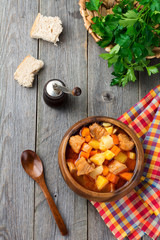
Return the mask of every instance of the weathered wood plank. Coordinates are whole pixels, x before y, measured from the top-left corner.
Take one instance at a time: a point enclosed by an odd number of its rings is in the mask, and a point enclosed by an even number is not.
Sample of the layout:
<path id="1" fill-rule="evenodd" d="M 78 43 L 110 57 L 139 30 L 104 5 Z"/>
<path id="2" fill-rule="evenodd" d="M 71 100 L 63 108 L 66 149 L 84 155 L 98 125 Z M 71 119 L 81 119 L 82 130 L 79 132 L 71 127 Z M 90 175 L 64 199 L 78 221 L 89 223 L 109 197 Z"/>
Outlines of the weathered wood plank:
<path id="1" fill-rule="evenodd" d="M 91 37 L 89 35 L 88 50 L 88 90 L 89 88 L 88 97 L 88 112 L 89 116 L 94 115 L 103 115 L 112 117 L 116 118 L 118 117 L 127 110 L 134 104 L 138 101 L 138 80 L 136 83 L 127 85 L 125 88 L 115 87 L 110 87 L 110 82 L 112 77 L 111 73 L 113 69 L 108 69 L 107 62 L 100 58 L 99 54 L 105 50 L 99 48 Z M 105 225 L 103 221 L 100 217 L 97 212 L 89 202 L 88 207 L 88 240 L 97 239 L 101 239 L 108 240 L 115 239 L 109 229 Z M 105 98 L 103 97 L 105 94 Z"/>
<path id="2" fill-rule="evenodd" d="M 24 240 L 28 239 L 33 240 L 33 234 L 34 202 L 34 182 L 27 175 L 21 167 L 20 158 L 22 150 L 30 148 L 34 150 L 35 146 L 36 99 L 36 86 L 32 89 L 27 89 L 22 87 L 14 80 L 13 76 L 16 69 L 19 64 L 28 53 L 33 54 L 36 58 L 37 54 L 37 42 L 32 41 L 29 36 L 29 32 L 35 15 L 37 11 L 37 1 L 16 1 L 12 0 L 8 1 L 4 0 L 0 0 L 0 60 L 0 139 L 0 217 L 0 239 L 5 239 L 9 240 L 14 239 L 19 239 Z"/>
<path id="3" fill-rule="evenodd" d="M 158 85 L 159 85 L 160 74 L 153 75 L 150 77 L 148 77 L 148 75 L 146 71 L 145 72 L 141 72 L 139 76 L 140 82 L 140 88 L 139 97 L 140 99 L 146 95 L 149 91 Z M 151 61 L 151 65 L 155 64 L 159 62 L 160 61 L 156 59 Z M 146 240 L 152 239 L 150 238 L 151 237 L 145 236 L 141 239 Z M 157 239 L 160 240 L 160 237 Z"/>
<path id="4" fill-rule="evenodd" d="M 71 0 L 50 1 L 40 0 L 40 12 L 44 15 L 59 16 L 62 20 L 64 29 L 62 34 L 60 37 L 60 42 L 57 47 L 50 43 L 44 42 L 40 40 L 40 58 L 44 60 L 45 64 L 44 70 L 38 80 L 38 118 L 37 141 L 37 152 L 43 160 L 47 184 L 64 219 L 70 234 L 65 239 L 87 240 L 87 201 L 74 194 L 68 187 L 62 178 L 59 169 L 57 155 L 60 142 L 66 130 L 75 122 L 87 116 L 87 78 L 86 43 L 87 35 L 84 29 L 79 12 L 78 3 Z M 58 110 L 49 108 L 43 101 L 42 94 L 44 85 L 48 80 L 53 78 L 57 78 L 65 81 L 66 84 L 71 88 L 75 87 L 76 85 L 81 87 L 83 93 L 81 97 L 77 98 L 70 97 L 69 102 Z M 48 206 L 40 189 L 36 185 L 35 200 L 36 207 L 35 218 L 35 240 L 44 239 L 62 239 Z"/>
<path id="5" fill-rule="evenodd" d="M 144 72 L 140 72 L 139 76 L 140 82 L 139 80 L 140 86 L 139 97 L 140 99 L 146 95 L 149 91 L 155 87 L 160 84 L 160 75 L 159 73 L 157 74 L 152 75 L 149 77 L 146 71 Z M 155 59 L 151 61 L 151 65 L 152 65 L 156 64 L 160 62 L 158 59 Z"/>

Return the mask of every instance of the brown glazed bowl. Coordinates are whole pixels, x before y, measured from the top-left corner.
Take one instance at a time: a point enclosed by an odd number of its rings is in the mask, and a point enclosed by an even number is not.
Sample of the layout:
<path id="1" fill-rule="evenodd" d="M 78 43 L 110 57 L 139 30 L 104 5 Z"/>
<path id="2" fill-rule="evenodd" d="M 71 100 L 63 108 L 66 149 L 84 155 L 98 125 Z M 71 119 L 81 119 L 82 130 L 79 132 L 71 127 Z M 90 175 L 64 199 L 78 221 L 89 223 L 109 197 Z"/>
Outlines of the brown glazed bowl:
<path id="1" fill-rule="evenodd" d="M 59 147 L 58 157 L 59 165 L 62 175 L 65 181 L 72 190 L 79 195 L 89 200 L 103 202 L 103 201 L 107 201 L 109 202 L 117 200 L 121 198 L 132 191 L 138 184 L 142 175 L 144 166 L 144 153 L 141 142 L 139 140 L 135 133 L 128 126 L 121 122 L 115 119 L 103 116 L 92 116 L 94 117 L 89 117 L 82 120 L 71 126 L 64 136 Z M 68 169 L 66 162 L 66 149 L 68 144 L 69 138 L 73 135 L 74 135 L 84 126 L 94 123 L 95 122 L 108 122 L 117 126 L 120 128 L 129 135 L 134 142 L 135 143 L 136 153 L 137 158 L 136 159 L 136 165 L 132 179 L 119 189 L 112 193 L 108 192 L 104 193 L 95 192 L 87 189 L 82 186 L 73 178 Z"/>

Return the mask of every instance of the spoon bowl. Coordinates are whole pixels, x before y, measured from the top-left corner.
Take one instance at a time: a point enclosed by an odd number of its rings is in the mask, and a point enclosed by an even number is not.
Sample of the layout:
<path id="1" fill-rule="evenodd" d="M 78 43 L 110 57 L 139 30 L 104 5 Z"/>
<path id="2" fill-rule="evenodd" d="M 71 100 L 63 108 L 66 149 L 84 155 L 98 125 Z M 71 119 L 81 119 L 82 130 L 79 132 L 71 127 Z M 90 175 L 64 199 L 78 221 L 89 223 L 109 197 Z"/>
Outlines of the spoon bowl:
<path id="1" fill-rule="evenodd" d="M 21 162 L 24 169 L 28 175 L 36 181 L 36 179 L 40 177 L 42 175 L 43 171 L 43 167 L 42 162 L 39 157 L 36 153 L 30 150 L 26 150 L 22 153 L 21 158 Z"/>
<path id="2" fill-rule="evenodd" d="M 58 210 L 50 193 L 49 192 L 45 182 L 43 170 L 43 165 L 41 160 L 37 154 L 34 151 L 30 150 L 26 150 L 22 152 L 21 158 L 21 162 L 24 169 L 27 174 L 38 183 L 41 188 L 48 203 L 56 222 L 62 235 L 67 235 L 67 229 L 63 220 Z"/>

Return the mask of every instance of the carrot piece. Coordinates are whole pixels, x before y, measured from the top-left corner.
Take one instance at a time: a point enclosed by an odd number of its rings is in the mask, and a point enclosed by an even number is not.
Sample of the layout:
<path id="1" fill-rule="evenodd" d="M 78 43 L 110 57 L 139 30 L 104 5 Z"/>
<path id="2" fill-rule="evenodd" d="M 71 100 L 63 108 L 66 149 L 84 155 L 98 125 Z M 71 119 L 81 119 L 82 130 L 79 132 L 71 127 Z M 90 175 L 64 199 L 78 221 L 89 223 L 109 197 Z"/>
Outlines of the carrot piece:
<path id="1" fill-rule="evenodd" d="M 133 174 L 133 173 L 128 172 L 124 172 L 124 173 L 119 174 L 119 176 L 127 181 L 128 181 L 132 178 Z"/>
<path id="2" fill-rule="evenodd" d="M 83 127 L 81 131 L 81 133 L 82 137 L 86 137 L 86 136 L 90 135 L 90 131 L 88 127 Z"/>
<path id="3" fill-rule="evenodd" d="M 90 158 L 89 157 L 89 153 L 82 151 L 81 150 L 80 157 L 84 157 L 86 159 Z"/>
<path id="4" fill-rule="evenodd" d="M 90 134 L 89 136 L 88 134 L 86 137 L 85 135 L 85 140 L 87 143 L 90 142 L 91 138 Z"/>
<path id="5" fill-rule="evenodd" d="M 115 145 L 114 145 L 110 151 L 112 151 L 115 155 L 116 157 L 118 154 L 121 150 L 120 148 Z"/>
<path id="6" fill-rule="evenodd" d="M 97 150 L 92 150 L 90 153 L 90 157 L 96 154 L 97 154 Z"/>
<path id="7" fill-rule="evenodd" d="M 127 159 L 126 163 L 127 167 L 130 171 L 134 171 L 136 163 L 136 160 L 134 159 Z"/>
<path id="8" fill-rule="evenodd" d="M 82 146 L 81 150 L 90 154 L 90 153 L 92 149 L 92 148 L 89 144 L 85 143 L 82 145 Z"/>
<path id="9" fill-rule="evenodd" d="M 119 144 L 119 140 L 117 135 L 114 134 L 110 136 L 114 139 L 113 140 L 114 144 L 117 145 Z"/>
<path id="10" fill-rule="evenodd" d="M 109 171 L 108 167 L 107 166 L 103 166 L 103 175 L 106 176 L 107 176 L 107 175 Z"/>
<path id="11" fill-rule="evenodd" d="M 117 183 L 119 179 L 119 177 L 112 173 L 110 173 L 107 175 L 107 179 L 111 182 L 115 184 L 117 184 Z"/>

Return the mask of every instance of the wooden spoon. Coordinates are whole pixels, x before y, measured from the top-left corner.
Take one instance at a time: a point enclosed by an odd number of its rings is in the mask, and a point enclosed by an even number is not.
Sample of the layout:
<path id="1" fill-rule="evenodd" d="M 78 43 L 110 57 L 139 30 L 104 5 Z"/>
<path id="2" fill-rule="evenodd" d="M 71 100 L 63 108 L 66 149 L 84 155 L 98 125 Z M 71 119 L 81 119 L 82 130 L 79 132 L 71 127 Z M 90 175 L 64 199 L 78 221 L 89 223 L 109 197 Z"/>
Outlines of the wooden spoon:
<path id="1" fill-rule="evenodd" d="M 21 158 L 21 162 L 24 169 L 28 175 L 38 183 L 42 190 L 46 199 L 47 199 L 48 203 L 56 222 L 62 235 L 67 235 L 67 229 L 59 212 L 49 192 L 44 179 L 44 175 L 42 162 L 39 157 L 34 151 L 30 150 L 26 150 L 22 153 Z"/>

